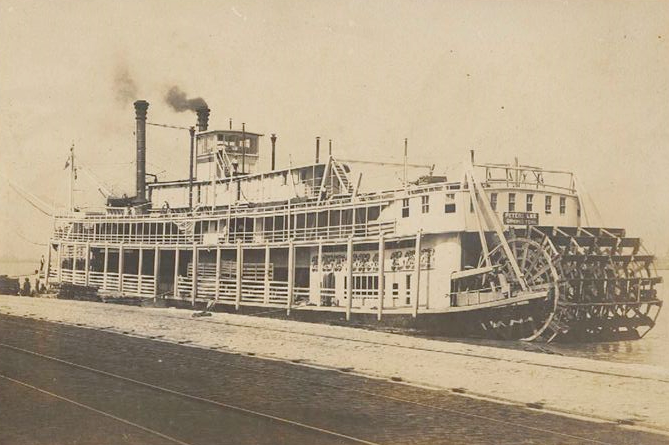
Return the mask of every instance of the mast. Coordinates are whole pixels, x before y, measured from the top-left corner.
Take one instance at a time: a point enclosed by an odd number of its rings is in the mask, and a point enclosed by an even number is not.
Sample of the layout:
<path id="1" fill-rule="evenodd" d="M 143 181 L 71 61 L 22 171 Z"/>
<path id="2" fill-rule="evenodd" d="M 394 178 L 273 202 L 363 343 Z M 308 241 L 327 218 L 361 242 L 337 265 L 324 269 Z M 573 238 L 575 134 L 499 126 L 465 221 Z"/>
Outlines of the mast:
<path id="1" fill-rule="evenodd" d="M 404 140 L 404 146 L 403 167 L 403 181 L 405 188 L 407 184 L 407 169 L 408 163 L 407 165 L 408 159 L 408 140 L 406 137 Z"/>
<path id="2" fill-rule="evenodd" d="M 74 183 L 76 178 L 75 176 L 76 174 L 74 162 L 75 162 L 74 147 L 74 142 L 73 142 L 70 149 L 70 154 L 68 162 L 70 169 L 70 175 L 69 194 L 68 198 L 69 208 L 69 213 L 74 213 Z"/>

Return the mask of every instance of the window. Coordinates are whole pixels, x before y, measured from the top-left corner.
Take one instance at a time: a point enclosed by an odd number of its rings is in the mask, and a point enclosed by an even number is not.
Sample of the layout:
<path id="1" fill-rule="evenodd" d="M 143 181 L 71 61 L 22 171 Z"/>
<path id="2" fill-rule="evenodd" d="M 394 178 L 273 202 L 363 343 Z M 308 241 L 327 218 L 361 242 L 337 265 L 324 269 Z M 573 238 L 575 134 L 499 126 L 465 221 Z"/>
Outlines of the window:
<path id="1" fill-rule="evenodd" d="M 393 297 L 397 297 L 399 294 L 399 284 L 395 282 L 392 286 L 392 293 Z"/>
<path id="2" fill-rule="evenodd" d="M 454 202 L 455 198 L 455 194 L 446 194 L 445 197 L 445 205 L 444 209 L 445 213 L 455 213 L 456 209 L 456 206 Z"/>
<path id="3" fill-rule="evenodd" d="M 412 275 L 408 274 L 406 276 L 406 304 L 410 304 L 411 302 L 411 290 L 410 292 L 411 286 L 411 276 Z"/>
<path id="4" fill-rule="evenodd" d="M 409 217 L 409 198 L 404 198 L 402 201 L 402 217 L 404 218 Z"/>
<path id="5" fill-rule="evenodd" d="M 531 212 L 533 209 L 533 194 L 527 194 L 526 197 L 526 210 L 527 212 Z"/>
<path id="6" fill-rule="evenodd" d="M 491 201 L 490 202 L 492 210 L 495 211 L 497 210 L 497 193 L 491 193 L 491 198 L 490 196 Z"/>
<path id="7" fill-rule="evenodd" d="M 514 212 L 515 210 L 515 193 L 509 193 L 508 200 L 508 211 L 510 212 Z"/>
<path id="8" fill-rule="evenodd" d="M 546 196 L 545 197 L 545 212 L 546 214 L 550 214 L 552 211 L 552 196 L 548 195 Z"/>
<path id="9" fill-rule="evenodd" d="M 429 197 L 430 196 L 426 195 L 421 196 L 422 213 L 424 213 L 424 214 L 429 212 Z"/>
<path id="10" fill-rule="evenodd" d="M 559 203 L 560 209 L 560 214 L 565 214 L 566 212 L 566 197 L 560 197 L 560 205 Z"/>

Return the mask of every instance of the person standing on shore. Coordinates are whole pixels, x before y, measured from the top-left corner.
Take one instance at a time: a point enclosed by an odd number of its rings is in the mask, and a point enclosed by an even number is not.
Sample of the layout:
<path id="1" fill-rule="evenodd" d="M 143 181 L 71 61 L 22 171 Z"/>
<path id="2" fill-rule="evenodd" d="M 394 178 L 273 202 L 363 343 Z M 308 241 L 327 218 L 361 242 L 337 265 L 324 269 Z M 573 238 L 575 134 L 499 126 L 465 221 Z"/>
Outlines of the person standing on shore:
<path id="1" fill-rule="evenodd" d="M 25 296 L 30 296 L 31 290 L 30 278 L 26 277 L 23 286 L 23 290 L 22 295 Z"/>
<path id="2" fill-rule="evenodd" d="M 40 290 L 40 284 L 39 271 L 37 270 L 35 270 L 35 283 L 34 290 L 37 294 Z"/>

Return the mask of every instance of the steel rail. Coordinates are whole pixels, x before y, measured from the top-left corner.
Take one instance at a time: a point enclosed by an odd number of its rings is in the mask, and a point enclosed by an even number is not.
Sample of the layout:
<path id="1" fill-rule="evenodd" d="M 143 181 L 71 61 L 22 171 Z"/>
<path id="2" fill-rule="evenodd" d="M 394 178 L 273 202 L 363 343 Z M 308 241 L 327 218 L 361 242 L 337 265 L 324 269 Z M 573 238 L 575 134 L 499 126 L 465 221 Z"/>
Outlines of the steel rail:
<path id="1" fill-rule="evenodd" d="M 191 445 L 191 444 L 169 436 L 147 427 L 140 425 L 136 423 L 90 406 L 76 401 L 72 399 L 65 397 L 35 386 L 23 381 L 15 379 L 0 373 L 0 377 L 14 383 L 28 388 L 85 409 L 128 425 L 178 444 L 183 445 Z"/>

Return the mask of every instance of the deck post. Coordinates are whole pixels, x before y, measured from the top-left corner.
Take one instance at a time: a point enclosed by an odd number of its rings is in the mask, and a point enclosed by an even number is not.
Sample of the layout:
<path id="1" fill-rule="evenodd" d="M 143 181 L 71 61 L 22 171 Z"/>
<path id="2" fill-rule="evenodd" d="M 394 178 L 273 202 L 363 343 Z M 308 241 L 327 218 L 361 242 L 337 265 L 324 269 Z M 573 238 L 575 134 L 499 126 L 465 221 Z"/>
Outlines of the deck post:
<path id="1" fill-rule="evenodd" d="M 119 245 L 118 271 L 118 281 L 119 279 L 118 289 L 120 293 L 123 293 L 123 278 L 124 256 L 124 245 L 123 240 Z"/>
<path id="2" fill-rule="evenodd" d="M 46 287 L 48 287 L 49 281 L 50 270 L 51 262 L 51 256 L 52 244 L 50 240 L 47 246 L 47 254 L 45 266 L 44 285 Z"/>
<path id="3" fill-rule="evenodd" d="M 159 273 L 160 263 L 160 249 L 157 243 L 154 248 L 154 267 L 153 271 L 154 281 L 154 293 L 153 291 L 154 298 L 158 296 Z"/>
<path id="4" fill-rule="evenodd" d="M 179 261 L 180 251 L 178 245 L 175 249 L 174 273 L 173 292 L 173 296 L 175 299 L 179 297 L 179 292 L 178 287 L 179 281 L 178 277 L 179 267 Z"/>
<path id="5" fill-rule="evenodd" d="M 104 251 L 104 255 L 103 274 L 102 287 L 103 289 L 107 289 L 107 283 L 108 265 L 108 261 L 109 249 L 107 244 L 105 244 Z"/>
<path id="6" fill-rule="evenodd" d="M 421 257 L 421 247 L 422 229 L 420 229 L 416 235 L 415 248 L 414 266 L 415 282 L 415 286 L 413 308 L 413 317 L 416 318 L 418 313 L 420 290 L 420 279 Z"/>
<path id="7" fill-rule="evenodd" d="M 385 294 L 385 282 L 384 278 L 385 262 L 385 243 L 384 234 L 380 233 L 379 239 L 378 252 L 378 287 L 377 318 L 379 322 L 382 318 L 383 309 Z"/>
<path id="8" fill-rule="evenodd" d="M 353 237 L 349 236 L 347 244 L 347 286 L 346 293 L 347 291 L 346 311 L 346 320 L 349 321 L 351 317 L 352 302 L 353 296 L 353 259 L 352 261 L 353 253 Z"/>
<path id="9" fill-rule="evenodd" d="M 192 284 L 191 295 L 191 300 L 192 306 L 195 306 L 195 301 L 197 294 L 198 265 L 198 251 L 197 247 L 195 243 L 193 243 L 192 250 L 192 260 L 191 264 L 192 266 L 192 279 L 191 286 Z"/>
<path id="10" fill-rule="evenodd" d="M 288 262 L 287 266 L 288 270 L 287 285 L 287 315 L 290 315 L 292 307 L 293 294 L 294 290 L 294 251 L 295 249 L 292 238 L 290 237 L 288 247 Z"/>
<path id="11" fill-rule="evenodd" d="M 241 238 L 237 240 L 236 255 L 236 282 L 235 305 L 235 309 L 239 311 L 241 301 L 242 293 L 242 285 L 243 263 L 243 251 L 241 242 Z"/>
<path id="12" fill-rule="evenodd" d="M 220 296 L 220 286 L 221 264 L 221 253 L 220 246 L 217 245 L 216 249 L 215 284 L 215 300 L 218 301 Z"/>
<path id="13" fill-rule="evenodd" d="M 89 268 L 90 270 L 90 244 L 88 241 L 85 245 L 85 286 L 89 286 L 90 273 Z"/>
<path id="14" fill-rule="evenodd" d="M 317 306 L 322 306 L 322 296 L 323 274 L 323 262 L 322 264 L 323 259 L 322 257 L 323 249 L 322 236 L 319 240 L 318 246 L 317 267 L 317 283 L 318 295 Z"/>
<path id="15" fill-rule="evenodd" d="M 57 279 L 59 283 L 62 283 L 62 253 L 63 245 L 62 241 L 58 241 L 57 259 L 57 263 L 58 267 L 57 272 Z"/>
<path id="16" fill-rule="evenodd" d="M 140 245 L 138 248 L 138 262 L 137 283 L 137 290 L 138 296 L 142 294 L 142 280 L 143 258 L 143 250 Z"/>
<path id="17" fill-rule="evenodd" d="M 71 279 L 71 283 L 75 285 L 76 271 L 76 262 L 77 250 L 77 246 L 76 244 L 72 244 L 71 253 L 72 251 L 72 258 Z"/>
<path id="18" fill-rule="evenodd" d="M 270 273 L 269 269 L 270 263 L 270 247 L 268 242 L 265 246 L 264 269 L 264 289 L 263 304 L 269 304 L 270 288 Z"/>

